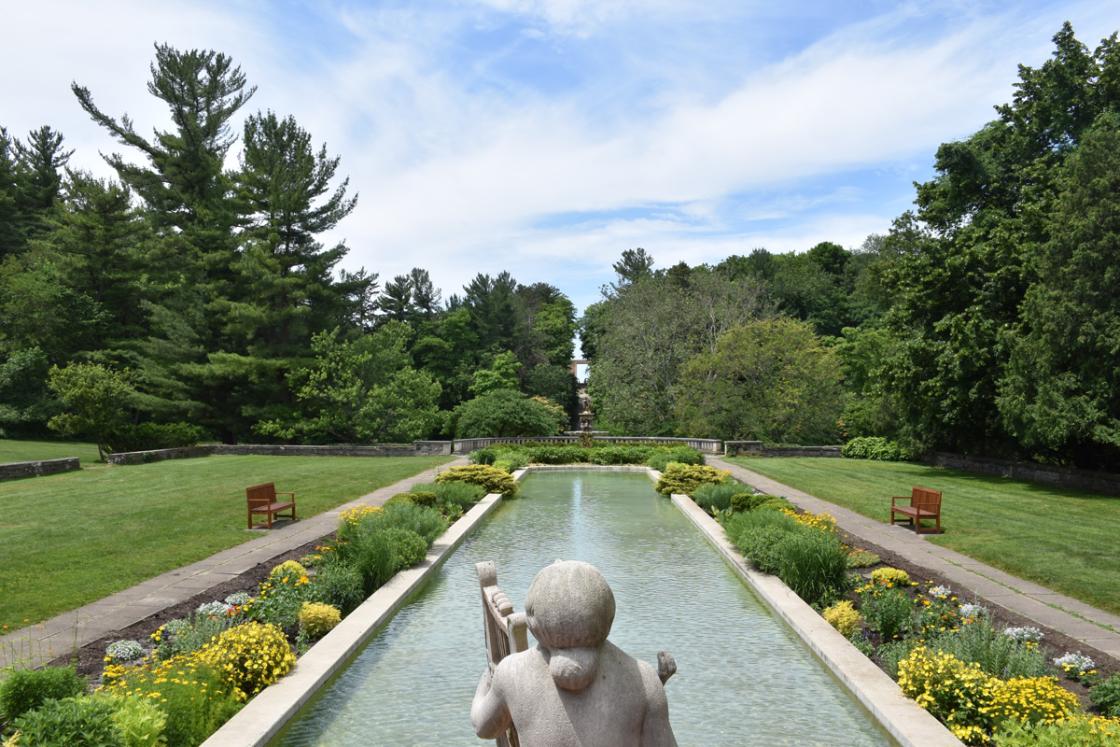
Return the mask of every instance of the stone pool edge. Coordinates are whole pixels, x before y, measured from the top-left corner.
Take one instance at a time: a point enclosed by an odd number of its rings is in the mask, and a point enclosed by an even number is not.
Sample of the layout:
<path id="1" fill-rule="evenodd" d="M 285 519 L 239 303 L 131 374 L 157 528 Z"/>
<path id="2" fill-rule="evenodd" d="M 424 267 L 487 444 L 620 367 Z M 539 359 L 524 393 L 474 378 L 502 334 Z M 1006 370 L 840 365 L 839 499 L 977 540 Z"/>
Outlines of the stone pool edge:
<path id="1" fill-rule="evenodd" d="M 754 591 L 802 640 L 832 673 L 902 747 L 962 747 L 962 743 L 939 721 L 902 693 L 897 683 L 857 649 L 777 577 L 761 573 L 751 568 L 727 538 L 721 526 L 687 495 L 673 494 L 672 503 L 685 514 L 735 571 Z"/>
<path id="2" fill-rule="evenodd" d="M 496 493 L 487 495 L 435 540 L 422 564 L 398 572 L 302 656 L 290 673 L 257 695 L 203 743 L 201 747 L 265 747 L 315 694 L 324 683 L 343 668 L 376 631 L 396 614 L 422 583 L 426 581 L 459 546 L 462 542 L 501 502 L 502 496 Z M 524 474 L 523 470 L 513 474 L 518 481 Z"/>

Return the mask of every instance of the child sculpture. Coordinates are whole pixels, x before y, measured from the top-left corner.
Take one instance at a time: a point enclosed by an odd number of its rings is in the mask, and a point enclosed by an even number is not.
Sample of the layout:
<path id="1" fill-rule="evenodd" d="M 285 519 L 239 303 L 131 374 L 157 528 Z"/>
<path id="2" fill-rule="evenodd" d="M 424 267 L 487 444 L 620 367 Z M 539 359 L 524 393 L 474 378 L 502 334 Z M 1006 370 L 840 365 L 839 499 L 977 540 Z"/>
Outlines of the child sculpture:
<path id="1" fill-rule="evenodd" d="M 479 738 L 493 739 L 513 725 L 523 747 L 675 747 L 663 682 L 673 672 L 659 674 L 647 663 L 634 659 L 607 640 L 615 612 L 614 595 L 602 574 L 594 566 L 578 561 L 558 561 L 539 572 L 531 584 L 526 601 L 527 626 L 539 643 L 536 647 L 504 657 L 491 674 L 488 669 L 481 678 L 472 704 L 471 719 Z M 673 670 L 671 657 L 663 655 Z"/>

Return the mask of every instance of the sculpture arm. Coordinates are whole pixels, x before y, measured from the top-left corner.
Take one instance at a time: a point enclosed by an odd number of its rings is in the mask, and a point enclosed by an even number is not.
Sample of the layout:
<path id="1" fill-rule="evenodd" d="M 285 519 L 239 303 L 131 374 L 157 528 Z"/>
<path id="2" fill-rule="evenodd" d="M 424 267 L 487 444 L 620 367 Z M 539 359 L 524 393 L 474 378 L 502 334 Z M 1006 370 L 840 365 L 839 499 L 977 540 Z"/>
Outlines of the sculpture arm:
<path id="1" fill-rule="evenodd" d="M 494 739 L 509 729 L 512 724 L 512 717 L 499 688 L 494 687 L 491 673 L 488 668 L 480 679 L 471 708 L 471 721 L 478 737 L 485 739 Z"/>
<path id="2" fill-rule="evenodd" d="M 647 708 L 643 722 L 640 747 L 678 747 L 670 724 L 668 704 L 664 689 L 660 682 L 655 680 L 655 684 L 647 689 Z"/>

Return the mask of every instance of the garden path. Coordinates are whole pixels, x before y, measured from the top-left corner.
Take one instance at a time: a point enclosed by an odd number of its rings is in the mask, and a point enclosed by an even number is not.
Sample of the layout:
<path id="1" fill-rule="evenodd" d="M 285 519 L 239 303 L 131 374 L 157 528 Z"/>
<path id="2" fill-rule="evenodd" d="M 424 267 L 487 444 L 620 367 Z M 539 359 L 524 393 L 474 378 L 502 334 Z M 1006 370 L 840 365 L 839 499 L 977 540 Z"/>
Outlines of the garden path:
<path id="1" fill-rule="evenodd" d="M 882 523 L 716 457 L 707 457 L 710 465 L 727 470 L 737 479 L 763 492 L 784 497 L 802 509 L 816 513 L 827 512 L 835 518 L 839 527 L 849 534 L 902 556 L 908 561 L 941 575 L 956 585 L 1008 610 L 1084 643 L 1120 660 L 1120 617 L 1026 580 L 1019 578 L 960 553 L 928 541 L 907 527 Z M 884 497 L 884 517 L 889 507 L 889 497 Z"/>
<path id="2" fill-rule="evenodd" d="M 313 517 L 275 527 L 258 537 L 199 561 L 162 574 L 92 603 L 0 637 L 0 669 L 10 666 L 37 667 L 99 639 L 109 633 L 129 626 L 236 577 L 257 565 L 330 534 L 336 529 L 341 511 L 360 505 L 381 505 L 396 493 L 405 492 L 413 485 L 433 481 L 438 471 L 468 463 L 467 458 L 459 458 L 364 495 Z"/>

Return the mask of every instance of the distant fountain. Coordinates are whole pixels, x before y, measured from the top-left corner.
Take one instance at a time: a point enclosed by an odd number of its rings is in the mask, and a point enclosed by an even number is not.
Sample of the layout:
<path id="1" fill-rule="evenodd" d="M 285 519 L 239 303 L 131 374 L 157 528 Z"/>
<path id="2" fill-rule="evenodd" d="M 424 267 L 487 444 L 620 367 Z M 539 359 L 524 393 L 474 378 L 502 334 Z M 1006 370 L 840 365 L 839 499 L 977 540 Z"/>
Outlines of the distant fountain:
<path id="1" fill-rule="evenodd" d="M 675 747 L 676 742 L 669 720 L 668 705 L 663 685 L 677 671 L 674 659 L 666 652 L 659 652 L 657 673 L 649 664 L 632 658 L 607 640 L 615 612 L 614 595 L 602 574 L 594 566 L 578 561 L 558 561 L 540 571 L 529 586 L 524 614 L 514 613 L 512 602 L 497 586 L 496 566 L 489 562 L 476 565 L 481 585 L 489 665 L 480 679 L 471 710 L 471 721 L 479 737 L 496 740 L 500 747 L 570 747 Z M 538 640 L 538 646 L 528 649 L 526 629 Z"/>

